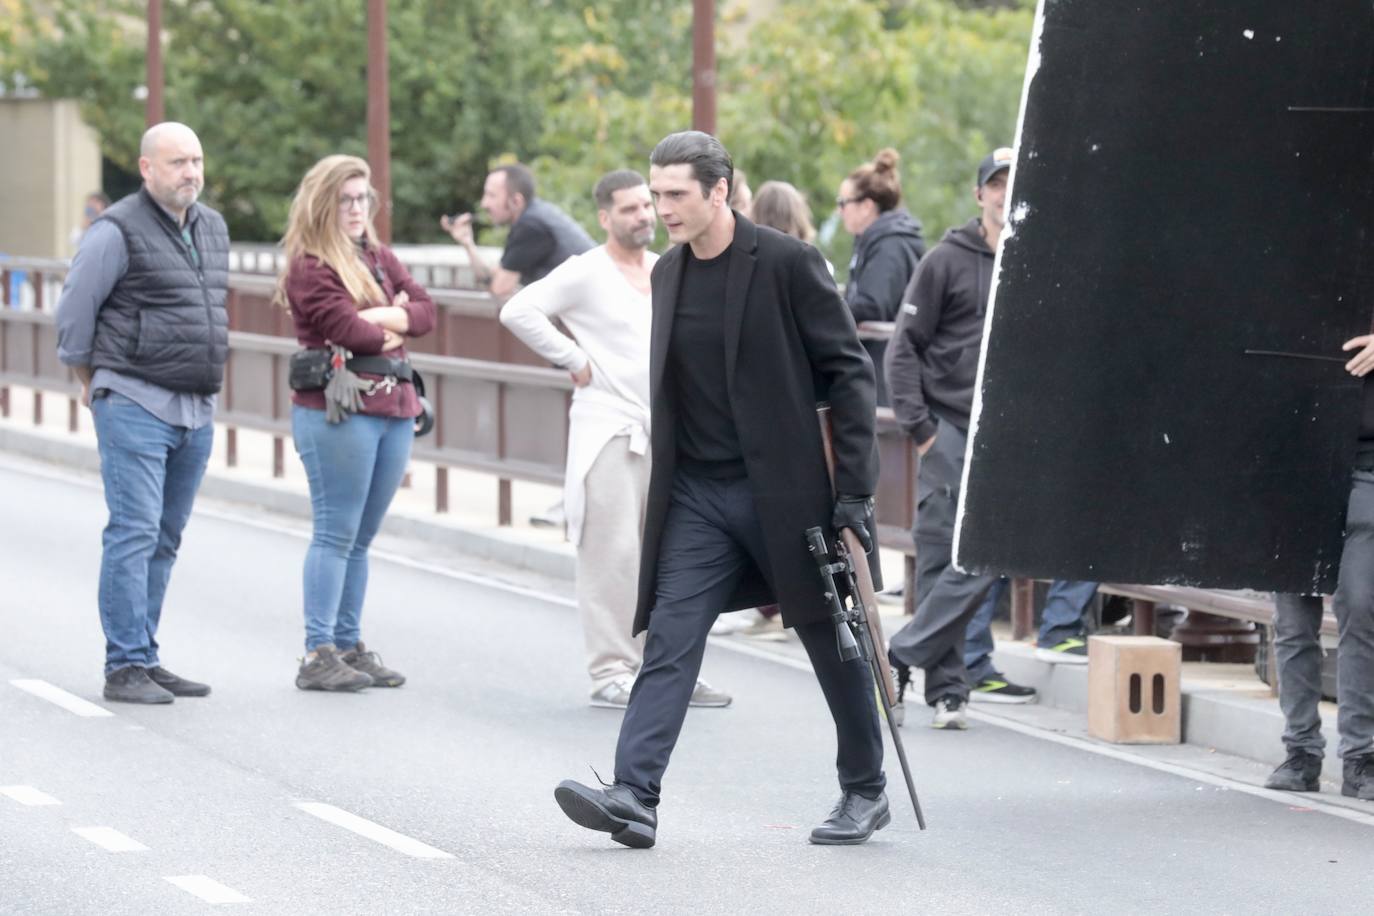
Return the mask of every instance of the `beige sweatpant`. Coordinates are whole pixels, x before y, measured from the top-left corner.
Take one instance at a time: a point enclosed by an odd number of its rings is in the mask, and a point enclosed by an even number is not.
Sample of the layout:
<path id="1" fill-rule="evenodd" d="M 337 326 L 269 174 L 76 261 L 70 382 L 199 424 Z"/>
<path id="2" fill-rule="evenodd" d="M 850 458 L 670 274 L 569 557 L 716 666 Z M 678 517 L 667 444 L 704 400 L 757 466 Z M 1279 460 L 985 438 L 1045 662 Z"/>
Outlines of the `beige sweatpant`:
<path id="1" fill-rule="evenodd" d="M 633 678 L 642 661 L 643 639 L 631 636 L 637 597 L 641 537 L 649 477 L 650 460 L 648 455 L 635 455 L 629 449 L 630 437 L 622 435 L 608 440 L 585 477 L 585 512 L 576 564 L 576 596 L 582 620 L 592 694 L 621 676 Z"/>

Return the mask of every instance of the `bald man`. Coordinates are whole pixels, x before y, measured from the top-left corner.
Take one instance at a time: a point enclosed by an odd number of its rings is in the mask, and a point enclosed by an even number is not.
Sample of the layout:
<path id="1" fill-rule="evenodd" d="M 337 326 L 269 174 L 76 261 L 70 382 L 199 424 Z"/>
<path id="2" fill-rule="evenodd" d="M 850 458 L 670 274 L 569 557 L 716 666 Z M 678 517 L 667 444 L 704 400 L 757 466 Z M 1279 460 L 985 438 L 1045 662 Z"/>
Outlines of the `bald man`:
<path id="1" fill-rule="evenodd" d="M 196 202 L 203 186 L 203 153 L 197 136 L 188 126 L 170 121 L 150 127 L 141 141 L 139 165 L 144 185 L 106 210 L 84 235 L 67 276 L 57 312 L 59 360 L 72 368 L 82 384 L 81 401 L 93 413 L 109 520 L 105 528 L 97 604 L 107 643 L 104 697 L 111 701 L 156 704 L 209 695 L 210 687 L 180 677 L 161 666 L 156 635 L 170 572 L 212 447 L 214 409 L 228 349 L 226 302 L 230 236 L 221 214 Z"/>

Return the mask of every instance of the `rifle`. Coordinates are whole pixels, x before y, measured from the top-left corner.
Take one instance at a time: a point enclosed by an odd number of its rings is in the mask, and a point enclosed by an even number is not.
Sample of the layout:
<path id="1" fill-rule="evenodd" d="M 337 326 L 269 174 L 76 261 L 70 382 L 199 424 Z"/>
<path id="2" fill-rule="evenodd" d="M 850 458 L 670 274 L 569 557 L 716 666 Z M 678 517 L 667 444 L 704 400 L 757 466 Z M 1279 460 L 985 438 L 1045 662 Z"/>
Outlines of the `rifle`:
<path id="1" fill-rule="evenodd" d="M 807 546 L 818 566 L 836 630 L 837 646 L 842 662 L 862 657 L 868 664 L 875 680 L 879 684 L 878 694 L 905 780 L 919 827 L 924 830 L 926 825 L 898 728 L 900 724 L 893 711 L 897 701 L 896 690 L 886 656 L 886 645 L 866 554 L 856 534 L 849 528 L 842 529 L 835 545 L 836 562 L 830 562 L 831 552 L 822 527 L 807 528 L 805 535 Z M 834 475 L 834 460 L 828 403 L 817 406 L 827 468 L 833 487 Z M 841 574 L 848 602 L 842 599 L 834 577 Z"/>

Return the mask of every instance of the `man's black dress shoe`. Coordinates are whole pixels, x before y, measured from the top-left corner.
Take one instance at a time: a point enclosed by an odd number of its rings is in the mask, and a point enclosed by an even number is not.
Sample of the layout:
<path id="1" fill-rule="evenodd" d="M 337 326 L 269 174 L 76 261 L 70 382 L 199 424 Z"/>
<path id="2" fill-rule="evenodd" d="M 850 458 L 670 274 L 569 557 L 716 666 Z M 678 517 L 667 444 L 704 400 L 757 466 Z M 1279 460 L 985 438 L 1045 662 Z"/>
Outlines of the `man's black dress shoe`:
<path id="1" fill-rule="evenodd" d="M 188 680 L 180 677 L 166 669 L 159 666 L 147 669 L 148 677 L 160 687 L 178 697 L 203 697 L 210 694 L 211 689 L 208 685 Z"/>
<path id="2" fill-rule="evenodd" d="M 563 780 L 554 791 L 555 799 L 565 814 L 575 823 L 585 828 L 611 833 L 611 840 L 633 848 L 651 848 L 655 843 L 657 818 L 655 810 L 643 804 L 627 786 L 616 784 L 603 789 L 593 789 L 572 780 Z"/>
<path id="3" fill-rule="evenodd" d="M 824 823 L 813 830 L 810 835 L 810 842 L 819 845 L 854 845 L 866 842 L 875 831 L 888 825 L 891 819 L 887 797 L 884 792 L 875 799 L 868 799 L 854 792 L 846 791 Z"/>

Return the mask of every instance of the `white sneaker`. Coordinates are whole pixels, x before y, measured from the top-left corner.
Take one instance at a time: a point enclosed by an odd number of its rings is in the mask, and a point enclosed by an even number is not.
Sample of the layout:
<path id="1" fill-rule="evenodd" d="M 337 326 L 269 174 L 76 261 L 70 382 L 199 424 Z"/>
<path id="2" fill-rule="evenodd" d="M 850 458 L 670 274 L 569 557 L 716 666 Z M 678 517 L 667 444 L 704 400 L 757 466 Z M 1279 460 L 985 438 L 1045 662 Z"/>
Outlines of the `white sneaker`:
<path id="1" fill-rule="evenodd" d="M 615 680 L 593 693 L 590 698 L 590 705 L 594 707 L 606 708 L 625 709 L 628 704 L 634 680 L 625 676 Z"/>
<path id="2" fill-rule="evenodd" d="M 719 636 L 737 634 L 754 626 L 762 616 L 753 607 L 739 611 L 720 614 L 711 626 L 710 635 Z"/>
<path id="3" fill-rule="evenodd" d="M 689 707 L 708 708 L 723 708 L 729 706 L 733 700 L 731 696 L 712 687 L 707 682 L 698 679 L 689 702 Z"/>
<path id="4" fill-rule="evenodd" d="M 931 728 L 946 730 L 966 730 L 968 726 L 965 706 L 965 702 L 957 697 L 942 697 L 935 704 L 935 714 L 931 724 Z"/>

